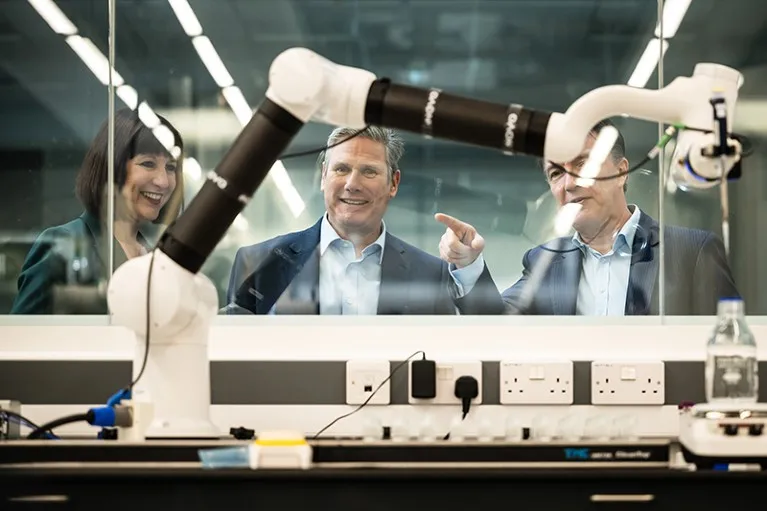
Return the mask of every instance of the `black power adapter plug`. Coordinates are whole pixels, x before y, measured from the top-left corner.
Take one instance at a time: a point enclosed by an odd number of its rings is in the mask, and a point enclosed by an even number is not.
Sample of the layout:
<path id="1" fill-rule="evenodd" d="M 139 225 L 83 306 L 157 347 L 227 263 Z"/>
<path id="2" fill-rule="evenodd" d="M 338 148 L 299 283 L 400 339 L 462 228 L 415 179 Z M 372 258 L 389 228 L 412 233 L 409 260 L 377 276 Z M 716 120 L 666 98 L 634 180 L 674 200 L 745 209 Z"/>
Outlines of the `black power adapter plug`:
<path id="1" fill-rule="evenodd" d="M 411 363 L 411 397 L 419 399 L 431 399 L 436 397 L 436 365 L 435 361 L 426 359 L 425 356 L 420 360 L 416 360 Z"/>
<path id="2" fill-rule="evenodd" d="M 465 419 L 469 411 L 471 403 L 471 400 L 477 398 L 479 393 L 478 383 L 477 379 L 472 376 L 467 376 L 465 375 L 458 378 L 455 382 L 454 395 L 462 401 L 462 418 Z"/>

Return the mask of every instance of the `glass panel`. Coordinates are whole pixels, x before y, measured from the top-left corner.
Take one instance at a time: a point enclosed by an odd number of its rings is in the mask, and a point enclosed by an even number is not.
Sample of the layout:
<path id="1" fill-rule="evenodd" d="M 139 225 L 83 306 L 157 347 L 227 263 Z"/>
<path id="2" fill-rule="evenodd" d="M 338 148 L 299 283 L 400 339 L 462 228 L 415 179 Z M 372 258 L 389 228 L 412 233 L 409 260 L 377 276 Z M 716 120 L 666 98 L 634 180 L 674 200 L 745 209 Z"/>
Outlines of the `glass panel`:
<path id="1" fill-rule="evenodd" d="M 516 307 L 529 314 L 658 314 L 651 295 L 658 292 L 657 275 L 638 284 L 631 279 L 634 244 L 616 248 L 607 271 L 597 269 L 600 258 L 573 244 L 573 232 L 564 229 L 563 254 L 554 229 L 560 203 L 584 197 L 592 226 L 610 218 L 607 253 L 628 216 L 624 202 L 638 206 L 646 217 L 637 227 L 640 249 L 658 215 L 658 181 L 653 162 L 631 174 L 625 199 L 619 181 L 601 181 L 589 191 L 550 187 L 540 161 L 401 133 L 405 146 L 398 173 L 390 171 L 384 147 L 362 135 L 332 150 L 320 162 L 316 153 L 279 162 L 203 268 L 218 290 L 220 304 L 233 313 L 326 313 L 451 314 L 473 300 L 455 300 L 464 293 L 486 292 L 497 301 L 477 300 L 477 306 L 463 309 L 467 313 L 503 312 L 498 294 L 513 285 L 545 250 L 528 251 L 542 243 L 555 248 L 557 261 L 545 272 L 532 304 Z M 321 0 L 244 2 L 209 0 L 138 2 L 117 0 L 117 62 L 144 101 L 176 127 L 184 140 L 183 178 L 187 200 L 198 191 L 207 172 L 216 166 L 266 92 L 269 66 L 277 54 L 294 45 L 309 48 L 338 63 L 359 67 L 400 82 L 502 103 L 521 103 L 533 108 L 563 111 L 583 94 L 602 85 L 627 82 L 646 48 L 657 21 L 657 4 L 640 0 L 623 2 L 325 1 Z M 472 225 L 484 238 L 483 261 L 451 276 L 436 259 L 446 226 L 435 220 L 435 212 L 450 215 Z M 624 136 L 626 163 L 617 158 L 605 172 L 639 162 L 658 139 L 658 125 L 619 117 L 613 120 Z M 300 133 L 288 151 L 294 153 L 326 146 L 332 127 L 310 123 Z M 355 247 L 327 238 L 329 249 L 317 256 L 325 210 L 329 211 L 327 233 L 358 240 Z M 377 216 L 385 210 L 384 256 L 374 243 L 382 232 Z M 593 273 L 584 284 L 582 258 L 593 257 Z M 643 80 L 654 89 L 654 65 Z M 477 256 L 464 242 L 465 263 Z M 457 237 L 462 237 L 467 226 L 456 226 Z M 484 260 L 493 279 L 482 273 Z"/>
<path id="2" fill-rule="evenodd" d="M 721 187 L 686 190 L 673 180 L 669 180 L 664 198 L 668 237 L 666 241 L 667 253 L 666 294 L 667 314 L 715 313 L 716 297 L 739 294 L 745 299 L 748 315 L 765 314 L 767 310 L 767 297 L 761 291 L 767 282 L 767 267 L 763 262 L 762 249 L 767 247 L 767 234 L 760 222 L 767 213 L 767 175 L 763 170 L 767 162 L 764 113 L 767 96 L 765 85 L 767 77 L 763 48 L 767 40 L 767 31 L 763 22 L 767 13 L 767 4 L 753 0 L 731 2 L 715 0 L 696 2 L 673 2 L 666 0 L 668 10 L 675 4 L 690 4 L 689 9 L 680 11 L 665 28 L 665 35 L 669 43 L 664 68 L 667 81 L 677 76 L 690 76 L 698 62 L 711 62 L 731 67 L 743 74 L 744 80 L 729 128 L 750 138 L 752 147 L 745 150 L 753 153 L 742 162 L 742 178 L 727 182 L 729 209 L 729 256 L 725 254 Z M 705 113 L 713 120 L 713 109 Z"/>
<path id="3" fill-rule="evenodd" d="M 25 314 L 105 314 L 104 285 L 108 277 L 108 257 L 100 249 L 103 240 L 109 237 L 111 226 L 104 229 L 88 217 L 83 200 L 75 195 L 78 172 L 93 141 L 107 117 L 107 90 L 104 84 L 108 77 L 107 50 L 107 3 L 97 0 L 61 1 L 5 0 L 0 11 L 0 109 L 3 113 L 4 129 L 0 130 L 0 159 L 5 185 L 0 192 L 0 313 Z M 107 137 L 98 140 L 99 149 L 105 152 Z"/>

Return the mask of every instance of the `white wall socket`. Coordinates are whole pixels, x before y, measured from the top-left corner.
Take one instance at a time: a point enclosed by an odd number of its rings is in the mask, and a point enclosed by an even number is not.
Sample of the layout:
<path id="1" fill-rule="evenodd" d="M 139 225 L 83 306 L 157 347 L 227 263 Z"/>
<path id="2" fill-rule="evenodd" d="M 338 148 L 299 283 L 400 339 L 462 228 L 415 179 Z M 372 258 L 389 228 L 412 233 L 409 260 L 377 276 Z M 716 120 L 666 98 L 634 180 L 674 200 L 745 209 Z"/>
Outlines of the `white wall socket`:
<path id="1" fill-rule="evenodd" d="M 391 400 L 391 389 L 389 377 L 391 372 L 389 360 L 349 360 L 346 364 L 346 403 L 350 405 L 360 405 L 370 398 L 368 405 L 389 405 Z M 380 384 L 387 381 L 374 396 L 370 397 Z"/>
<path id="2" fill-rule="evenodd" d="M 412 397 L 412 360 L 408 367 L 408 399 L 410 404 L 451 404 L 449 405 L 461 404 L 461 400 L 455 397 L 455 381 L 462 376 L 472 376 L 478 381 L 478 396 L 472 401 L 472 405 L 482 404 L 482 361 L 462 361 L 458 362 L 444 361 L 436 361 L 436 397 L 431 399 L 420 399 Z"/>
<path id="3" fill-rule="evenodd" d="M 591 366 L 591 402 L 595 405 L 665 405 L 665 384 L 664 363 L 660 361 L 592 361 Z"/>
<path id="4" fill-rule="evenodd" d="M 500 361 L 500 404 L 525 404 L 529 405 L 544 404 L 556 404 L 569 405 L 573 403 L 573 361 L 530 362 L 510 361 Z"/>

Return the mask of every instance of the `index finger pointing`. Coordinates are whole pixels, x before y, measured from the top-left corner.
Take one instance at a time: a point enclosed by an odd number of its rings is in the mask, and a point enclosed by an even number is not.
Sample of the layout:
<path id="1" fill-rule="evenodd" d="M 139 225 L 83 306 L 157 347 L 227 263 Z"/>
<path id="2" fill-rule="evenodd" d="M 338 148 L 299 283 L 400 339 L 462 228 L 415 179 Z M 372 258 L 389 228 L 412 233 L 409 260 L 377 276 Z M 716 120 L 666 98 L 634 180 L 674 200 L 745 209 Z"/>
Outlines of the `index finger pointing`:
<path id="1" fill-rule="evenodd" d="M 453 231 L 461 238 L 467 230 L 467 224 L 451 216 L 440 213 L 436 213 L 435 216 L 435 220 L 443 224 L 447 227 Z"/>

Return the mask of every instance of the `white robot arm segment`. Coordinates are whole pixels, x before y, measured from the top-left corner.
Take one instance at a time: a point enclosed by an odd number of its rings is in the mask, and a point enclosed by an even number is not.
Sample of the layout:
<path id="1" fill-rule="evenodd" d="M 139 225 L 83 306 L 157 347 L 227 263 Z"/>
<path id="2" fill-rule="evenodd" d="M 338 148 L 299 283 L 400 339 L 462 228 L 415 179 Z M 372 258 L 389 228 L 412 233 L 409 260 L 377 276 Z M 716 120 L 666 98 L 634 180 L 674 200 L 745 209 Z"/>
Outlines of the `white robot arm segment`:
<path id="1" fill-rule="evenodd" d="M 288 110 L 291 114 L 303 122 L 313 121 L 336 126 L 345 126 L 358 129 L 365 127 L 364 113 L 370 87 L 376 79 L 375 75 L 369 71 L 336 64 L 305 48 L 291 48 L 280 54 L 272 63 L 269 73 L 269 86 L 266 93 L 268 99 Z"/>
<path id="2" fill-rule="evenodd" d="M 707 64 L 697 64 L 692 77 L 679 77 L 660 90 L 651 90 L 623 85 L 611 85 L 594 89 L 574 102 L 564 114 L 553 114 L 546 135 L 545 158 L 559 162 L 566 162 L 576 157 L 581 151 L 583 144 L 591 129 L 596 123 L 606 118 L 621 115 L 643 120 L 673 124 L 681 124 L 693 128 L 711 131 L 713 122 L 712 109 L 710 101 L 715 92 L 719 90 L 723 94 L 727 107 L 727 117 L 732 120 L 738 91 L 743 79 L 738 71 L 721 65 Z"/>

